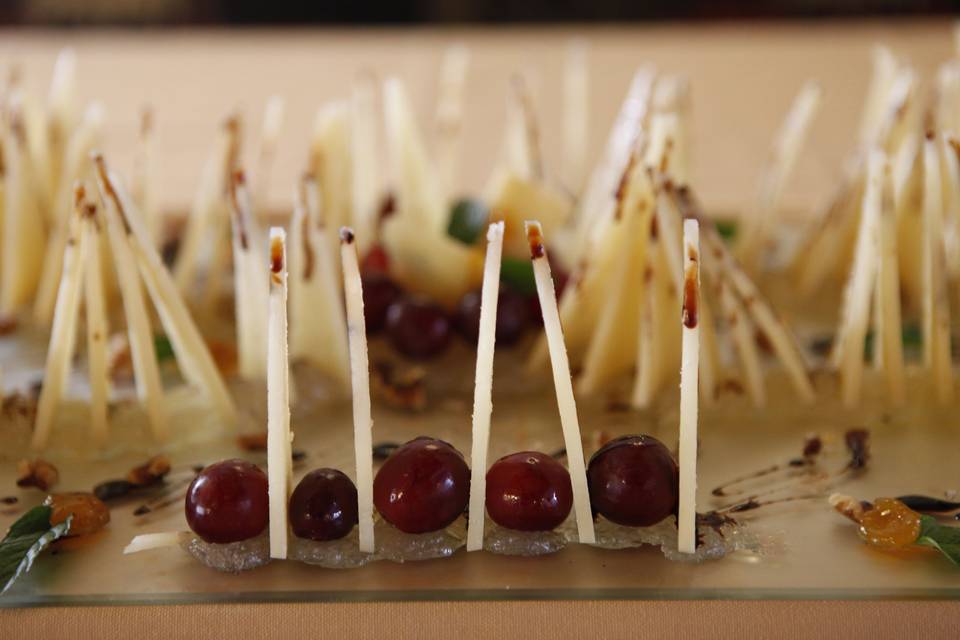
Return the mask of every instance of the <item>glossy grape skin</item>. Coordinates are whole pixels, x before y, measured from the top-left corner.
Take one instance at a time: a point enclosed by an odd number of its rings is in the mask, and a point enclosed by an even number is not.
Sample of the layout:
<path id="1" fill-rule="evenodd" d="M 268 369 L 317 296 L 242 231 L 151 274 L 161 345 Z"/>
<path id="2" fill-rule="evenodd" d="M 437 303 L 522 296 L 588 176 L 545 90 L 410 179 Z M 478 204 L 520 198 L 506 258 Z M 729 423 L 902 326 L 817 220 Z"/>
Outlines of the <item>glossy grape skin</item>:
<path id="1" fill-rule="evenodd" d="M 398 286 L 383 273 L 373 272 L 362 276 L 362 284 L 364 308 L 364 313 L 366 329 L 369 334 L 376 334 L 385 327 L 389 307 L 401 298 L 402 292 Z"/>
<path id="2" fill-rule="evenodd" d="M 506 528 L 523 531 L 549 531 L 562 524 L 569 514 L 572 507 L 573 497 L 570 475 L 566 468 L 555 459 L 543 453 L 527 451 L 516 453 L 503 457 L 492 465 L 486 474 L 486 490 L 485 500 L 487 512 L 496 523 Z"/>
<path id="3" fill-rule="evenodd" d="M 240 541 L 255 537 L 264 531 L 269 521 L 268 482 L 266 474 L 254 464 L 238 459 L 233 459 L 212 464 L 201 471 L 189 486 L 185 500 L 185 513 L 188 525 L 205 542 L 222 544 Z"/>
<path id="4" fill-rule="evenodd" d="M 366 276 L 372 274 L 387 274 L 389 270 L 389 257 L 384 248 L 378 244 L 374 244 L 368 251 L 361 262 L 360 269 L 362 275 Z"/>
<path id="5" fill-rule="evenodd" d="M 450 319 L 442 308 L 427 300 L 417 297 L 403 297 L 389 306 L 386 316 L 386 332 L 394 348 L 404 355 L 414 359 L 429 359 L 443 352 L 449 344 L 452 330 Z"/>
<path id="6" fill-rule="evenodd" d="M 399 447 L 381 466 L 373 482 L 374 505 L 385 520 L 403 532 L 415 534 L 445 529 L 465 511 L 469 499 L 470 471 L 462 455 L 452 446 L 444 441 L 422 436 Z"/>
<path id="7" fill-rule="evenodd" d="M 339 539 L 347 535 L 358 522 L 358 493 L 356 487 L 350 478 L 338 470 L 326 468 L 321 468 L 310 472 L 301 480 L 291 495 L 289 503 L 289 519 L 293 533 L 298 537 L 318 541 L 327 541 Z"/>
<path id="8" fill-rule="evenodd" d="M 650 526 L 677 512 L 679 485 L 678 467 L 666 446 L 654 437 L 644 435 L 622 436 L 609 442 L 591 457 L 587 470 L 587 477 L 591 503 L 594 512 L 615 523 L 628 526 Z"/>
<path id="9" fill-rule="evenodd" d="M 531 308 L 527 298 L 507 288 L 501 288 L 499 292 L 496 317 L 496 342 L 501 345 L 510 345 L 516 343 L 531 325 Z M 456 319 L 458 330 L 469 343 L 474 344 L 478 343 L 481 300 L 481 292 L 473 291 L 464 295 L 458 304 Z"/>

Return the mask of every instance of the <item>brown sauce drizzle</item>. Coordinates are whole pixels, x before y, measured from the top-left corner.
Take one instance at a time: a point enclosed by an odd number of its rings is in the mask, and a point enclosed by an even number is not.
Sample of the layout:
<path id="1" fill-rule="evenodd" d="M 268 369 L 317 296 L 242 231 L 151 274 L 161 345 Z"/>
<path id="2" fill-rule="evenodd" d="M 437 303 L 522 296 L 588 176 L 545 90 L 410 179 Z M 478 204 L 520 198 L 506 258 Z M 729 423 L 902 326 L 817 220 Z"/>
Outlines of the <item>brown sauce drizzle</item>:
<path id="1" fill-rule="evenodd" d="M 127 218 L 127 215 L 121 200 L 116 192 L 102 153 L 94 151 L 91 156 L 97 168 L 104 194 L 113 201 L 125 232 L 128 236 L 132 234 L 132 229 Z"/>
<path id="2" fill-rule="evenodd" d="M 307 186 L 314 181 L 314 177 L 310 172 L 306 172 L 302 177 L 300 185 L 299 196 L 300 201 L 298 206 L 302 207 L 304 213 L 302 223 L 302 240 L 304 255 L 304 261 L 303 276 L 304 280 L 309 281 L 312 277 L 315 258 L 313 248 L 310 242 L 309 236 L 310 228 L 309 222 L 310 222 L 308 207 Z M 318 221 L 320 228 L 322 228 L 322 221 Z"/>
<path id="3" fill-rule="evenodd" d="M 241 189 L 245 189 L 246 181 L 245 172 L 241 169 L 237 169 L 231 173 L 231 178 L 229 192 L 229 197 L 238 227 L 239 240 L 242 248 L 245 252 L 248 248 L 248 238 L 246 229 L 244 225 L 244 217 L 242 214 L 242 207 L 240 193 Z"/>
<path id="4" fill-rule="evenodd" d="M 537 259 L 545 257 L 545 251 L 541 229 L 539 225 L 530 225 L 527 231 L 527 237 L 530 249 L 532 259 Z"/>
<path id="5" fill-rule="evenodd" d="M 711 493 L 717 497 L 742 495 L 750 491 L 750 487 L 738 486 L 776 474 L 782 476 L 768 481 L 761 491 L 755 491 L 739 501 L 718 509 L 719 513 L 738 513 L 758 509 L 765 506 L 790 502 L 822 498 L 828 487 L 845 478 L 860 472 L 866 465 L 869 458 L 869 432 L 865 429 L 850 429 L 844 435 L 844 442 L 849 455 L 847 463 L 838 470 L 830 471 L 819 465 L 819 457 L 823 451 L 823 440 L 815 434 L 805 440 L 801 457 L 768 466 L 757 471 L 737 477 L 714 488 Z M 810 491 L 809 482 L 825 482 L 824 486 Z M 788 495 L 766 500 L 758 500 L 763 496 L 784 493 Z"/>
<path id="6" fill-rule="evenodd" d="M 684 326 L 690 329 L 697 327 L 698 320 L 699 285 L 697 277 L 698 273 L 696 264 L 691 264 L 687 269 L 685 274 L 683 303 L 682 308 L 682 317 Z"/>
<path id="7" fill-rule="evenodd" d="M 274 237 L 271 242 L 271 270 L 274 275 L 278 275 L 281 274 L 284 268 L 284 248 L 282 240 L 280 237 Z"/>

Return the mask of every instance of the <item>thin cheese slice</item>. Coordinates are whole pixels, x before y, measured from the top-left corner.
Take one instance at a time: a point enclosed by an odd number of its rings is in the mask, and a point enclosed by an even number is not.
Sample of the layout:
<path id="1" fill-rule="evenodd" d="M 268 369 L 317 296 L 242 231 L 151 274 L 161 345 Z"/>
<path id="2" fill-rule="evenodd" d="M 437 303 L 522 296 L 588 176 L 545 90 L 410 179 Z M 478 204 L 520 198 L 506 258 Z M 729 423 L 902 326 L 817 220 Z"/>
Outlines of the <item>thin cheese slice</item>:
<path id="1" fill-rule="evenodd" d="M 263 273 L 263 266 L 266 262 L 262 249 L 262 237 L 251 210 L 245 175 L 240 170 L 233 174 L 229 200 L 231 211 L 235 298 L 239 371 L 241 376 L 250 380 L 265 380 L 267 376 L 267 348 L 263 341 L 266 330 L 267 318 L 265 314 L 269 288 L 268 279 Z"/>
<path id="2" fill-rule="evenodd" d="M 476 364 L 472 432 L 471 463 L 471 480 L 469 502 L 469 522 L 467 542 L 467 551 L 482 550 L 485 518 L 485 495 L 487 459 L 492 408 L 492 384 L 495 343 L 496 319 L 504 228 L 504 222 L 490 224 L 487 235 L 488 241 L 482 289 Z"/>
<path id="3" fill-rule="evenodd" d="M 361 280 L 354 234 L 350 228 L 342 228 L 340 232 L 342 269 L 343 273 L 347 315 L 353 400 L 354 438 L 357 487 L 358 491 L 359 547 L 362 552 L 373 553 L 375 548 L 373 518 L 372 421 L 369 382 L 369 366 Z"/>
<path id="4" fill-rule="evenodd" d="M 272 172 L 279 138 L 282 130 L 285 113 L 285 102 L 283 97 L 279 95 L 271 95 L 265 105 L 261 130 L 255 179 L 254 202 L 254 212 L 264 213 L 269 205 L 269 195 Z"/>
<path id="5" fill-rule="evenodd" d="M 553 377 L 566 449 L 573 491 L 574 509 L 580 543 L 593 544 L 596 540 L 586 477 L 586 472 L 579 424 L 569 365 L 550 267 L 540 223 L 528 220 L 525 225 L 530 248 L 537 291 L 541 309 L 553 373 Z"/>
<path id="6" fill-rule="evenodd" d="M 287 287 L 286 236 L 283 228 L 273 227 L 270 232 L 269 291 L 267 341 L 268 372 L 267 379 L 267 440 L 268 456 L 270 557 L 284 560 L 287 556 L 289 531 L 287 509 L 292 482 L 292 471 L 289 388 L 289 364 L 287 338 Z"/>
<path id="7" fill-rule="evenodd" d="M 684 282 L 682 308 L 682 353 L 680 379 L 679 493 L 678 528 L 678 550 L 684 553 L 694 553 L 696 546 L 696 506 L 698 427 L 698 410 L 699 392 L 698 388 L 700 339 L 699 333 L 700 281 L 700 257 L 699 224 L 695 219 L 684 220 L 683 239 L 684 269 Z"/>
<path id="8" fill-rule="evenodd" d="M 184 532 L 157 532 L 159 533 L 144 534 L 134 537 L 128 545 L 123 550 L 124 555 L 161 548 L 165 548 L 179 546 L 181 539 L 191 534 Z"/>
<path id="9" fill-rule="evenodd" d="M 863 200 L 863 209 L 855 254 L 850 276 L 846 286 L 844 305 L 841 322 L 837 335 L 837 353 L 836 360 L 839 364 L 841 381 L 841 395 L 846 406 L 855 407 L 860 401 L 863 370 L 863 346 L 869 320 L 871 299 L 875 282 L 878 250 L 877 241 L 877 227 L 879 222 L 886 157 L 882 151 L 874 151 L 869 157 L 866 189 Z"/>
<path id="10" fill-rule="evenodd" d="M 91 435 L 97 444 L 102 445 L 107 442 L 109 426 L 108 421 L 108 369 L 106 344 L 108 329 L 101 257 L 102 232 L 95 205 L 91 203 L 88 207 L 82 223 L 83 241 L 85 245 L 84 276 L 84 303 L 87 327 L 87 350 L 91 404 Z"/>
<path id="11" fill-rule="evenodd" d="M 291 358 L 305 360 L 334 379 L 345 390 L 349 389 L 350 380 L 346 322 L 339 279 L 339 261 L 327 239 L 321 217 L 316 181 L 310 175 L 303 177 L 297 191 L 289 241 L 290 281 L 290 313 L 291 321 L 290 342 Z"/>
<path id="12" fill-rule="evenodd" d="M 185 379 L 203 391 L 226 426 L 235 427 L 237 419 L 236 407 L 216 364 L 172 276 L 164 264 L 132 201 L 121 183 L 108 169 L 102 155 L 96 155 L 95 160 L 101 193 L 109 211 L 114 211 L 118 214 L 136 255 L 136 263 L 130 267 L 139 269 L 174 351 L 179 368 Z"/>
<path id="13" fill-rule="evenodd" d="M 44 379 L 39 398 L 35 425 L 31 446 L 36 450 L 43 449 L 46 445 L 62 398 L 72 356 L 77 328 L 77 319 L 83 283 L 83 271 L 85 252 L 84 235 L 80 233 L 80 216 L 85 205 L 83 188 L 81 186 L 76 197 L 76 216 L 71 216 L 69 235 L 64 251 L 62 272 L 55 306 L 52 332 L 47 353 Z"/>

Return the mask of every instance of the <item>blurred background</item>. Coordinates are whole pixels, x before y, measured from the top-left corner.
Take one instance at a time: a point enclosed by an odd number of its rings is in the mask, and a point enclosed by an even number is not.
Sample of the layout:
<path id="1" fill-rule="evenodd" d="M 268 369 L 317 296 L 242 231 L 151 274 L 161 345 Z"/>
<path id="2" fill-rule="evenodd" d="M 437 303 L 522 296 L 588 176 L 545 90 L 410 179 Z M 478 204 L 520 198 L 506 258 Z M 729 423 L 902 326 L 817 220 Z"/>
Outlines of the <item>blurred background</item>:
<path id="1" fill-rule="evenodd" d="M 956 11 L 960 5 L 956 0 L 805 0 L 748 1 L 675 0 L 668 2 L 625 0 L 526 0 L 520 3 L 501 0 L 431 0 L 399 1 L 369 0 L 318 2 L 239 0 L 1 0 L 0 5 L 0 22 L 11 24 L 69 25 L 74 24 L 160 25 L 219 24 L 422 24 L 447 23 L 600 22 L 777 18 L 820 18 L 944 14 Z"/>
<path id="2" fill-rule="evenodd" d="M 21 83 L 36 96 L 46 95 L 58 51 L 69 46 L 77 55 L 77 92 L 81 105 L 95 100 L 106 111 L 103 146 L 120 167 L 132 167 L 144 109 L 151 109 L 156 125 L 165 207 L 182 210 L 191 202 L 204 161 L 227 114 L 240 114 L 255 137 L 271 95 L 285 99 L 285 115 L 277 146 L 270 206 L 288 208 L 291 182 L 302 170 L 316 113 L 332 103 L 348 100 L 358 76 L 400 77 L 408 87 L 419 122 L 429 140 L 433 136 L 441 63 L 451 44 L 464 45 L 471 53 L 465 86 L 459 192 L 482 193 L 500 152 L 511 76 L 526 78 L 539 122 L 548 172 L 562 172 L 563 73 L 571 41 L 584 44 L 589 72 L 585 163 L 590 167 L 597 158 L 635 70 L 647 64 L 689 80 L 692 103 L 691 143 L 694 183 L 712 211 L 738 212 L 750 207 L 774 137 L 796 94 L 807 81 L 816 81 L 823 90 L 822 107 L 810 130 L 810 141 L 783 196 L 786 209 L 811 212 L 823 208 L 855 142 L 875 45 L 884 44 L 916 68 L 926 92 L 938 66 L 956 53 L 952 17 L 960 3 L 943 0 L 782 0 L 767 2 L 687 0 L 652 2 L 617 0 L 448 0 L 317 2 L 229 0 L 0 0 L 0 74 L 18 73 Z M 254 158 L 256 138 L 243 147 Z"/>

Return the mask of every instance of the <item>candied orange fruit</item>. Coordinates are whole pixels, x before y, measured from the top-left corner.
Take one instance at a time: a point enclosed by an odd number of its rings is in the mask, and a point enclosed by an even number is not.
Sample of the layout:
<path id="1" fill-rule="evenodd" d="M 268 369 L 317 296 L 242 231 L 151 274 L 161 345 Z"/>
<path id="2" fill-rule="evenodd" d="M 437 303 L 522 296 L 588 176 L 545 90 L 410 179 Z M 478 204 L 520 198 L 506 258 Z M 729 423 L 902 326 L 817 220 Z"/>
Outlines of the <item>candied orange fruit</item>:
<path id="1" fill-rule="evenodd" d="M 73 518 L 67 536 L 87 535 L 99 531 L 110 521 L 110 513 L 108 508 L 102 501 L 92 494 L 88 493 L 76 492 L 76 493 L 51 494 L 44 503 L 52 509 L 50 520 L 50 525 L 56 525 L 65 521 L 72 514 Z"/>
<path id="2" fill-rule="evenodd" d="M 868 545 L 883 549 L 898 549 L 915 543 L 920 533 L 920 516 L 900 501 L 892 498 L 880 498 L 875 501 L 873 508 L 864 512 L 860 520 L 859 535 Z"/>

